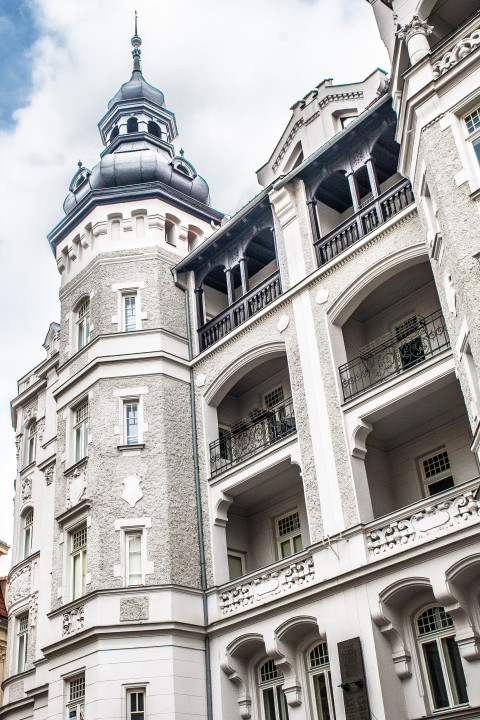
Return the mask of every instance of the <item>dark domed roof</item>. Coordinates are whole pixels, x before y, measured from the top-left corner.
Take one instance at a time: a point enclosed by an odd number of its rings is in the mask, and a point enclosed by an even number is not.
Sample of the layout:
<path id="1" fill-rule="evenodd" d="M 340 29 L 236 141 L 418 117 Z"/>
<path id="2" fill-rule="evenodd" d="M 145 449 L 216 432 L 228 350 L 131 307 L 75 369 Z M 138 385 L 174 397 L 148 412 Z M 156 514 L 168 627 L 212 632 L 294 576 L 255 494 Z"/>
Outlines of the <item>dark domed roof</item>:
<path id="1" fill-rule="evenodd" d="M 146 100 L 158 106 L 165 107 L 164 95 L 161 91 L 146 82 L 140 70 L 134 70 L 130 80 L 122 85 L 120 89 L 112 99 L 108 102 L 108 109 L 112 109 L 113 105 L 119 102 L 135 100 Z"/>

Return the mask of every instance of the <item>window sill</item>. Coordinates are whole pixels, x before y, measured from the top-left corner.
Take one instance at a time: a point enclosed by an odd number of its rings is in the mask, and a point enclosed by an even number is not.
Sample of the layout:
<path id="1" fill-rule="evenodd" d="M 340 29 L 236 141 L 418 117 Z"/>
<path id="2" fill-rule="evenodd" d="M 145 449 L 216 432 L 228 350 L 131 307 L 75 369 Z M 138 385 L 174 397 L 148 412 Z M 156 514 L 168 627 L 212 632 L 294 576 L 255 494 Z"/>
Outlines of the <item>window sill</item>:
<path id="1" fill-rule="evenodd" d="M 21 469 L 20 474 L 22 474 L 22 475 L 29 472 L 30 470 L 34 468 L 36 464 L 36 460 L 33 461 L 27 465 L 26 465 Z"/>
<path id="2" fill-rule="evenodd" d="M 72 472 L 83 465 L 87 463 L 88 459 L 88 455 L 86 455 L 86 456 L 82 458 L 74 463 L 67 466 L 64 471 L 66 475 Z"/>
<path id="3" fill-rule="evenodd" d="M 118 445 L 117 448 L 119 451 L 123 452 L 131 450 L 135 450 L 136 451 L 141 450 L 145 448 L 145 443 L 138 443 L 136 444 Z"/>

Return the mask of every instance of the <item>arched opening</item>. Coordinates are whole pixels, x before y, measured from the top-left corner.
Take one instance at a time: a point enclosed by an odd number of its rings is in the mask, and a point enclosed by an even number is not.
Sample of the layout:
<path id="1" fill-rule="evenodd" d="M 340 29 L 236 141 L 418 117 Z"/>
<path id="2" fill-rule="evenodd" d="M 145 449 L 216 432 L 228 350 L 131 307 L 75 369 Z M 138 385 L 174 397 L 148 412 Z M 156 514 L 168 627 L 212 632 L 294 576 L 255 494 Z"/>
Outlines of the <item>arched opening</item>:
<path id="1" fill-rule="evenodd" d="M 148 124 L 147 129 L 148 133 L 155 136 L 160 138 L 161 136 L 161 131 L 159 126 L 156 122 L 152 121 L 149 121 Z"/>
<path id="2" fill-rule="evenodd" d="M 137 118 L 133 117 L 129 117 L 127 121 L 127 133 L 133 133 L 138 132 L 138 122 Z"/>
<path id="3" fill-rule="evenodd" d="M 115 126 L 112 130 L 110 136 L 110 142 L 112 142 L 119 134 L 119 130 L 118 126 Z"/>
<path id="4" fill-rule="evenodd" d="M 188 253 L 192 252 L 202 241 L 204 236 L 204 232 L 199 228 L 193 225 L 189 225 L 188 228 L 187 238 L 188 246 Z"/>

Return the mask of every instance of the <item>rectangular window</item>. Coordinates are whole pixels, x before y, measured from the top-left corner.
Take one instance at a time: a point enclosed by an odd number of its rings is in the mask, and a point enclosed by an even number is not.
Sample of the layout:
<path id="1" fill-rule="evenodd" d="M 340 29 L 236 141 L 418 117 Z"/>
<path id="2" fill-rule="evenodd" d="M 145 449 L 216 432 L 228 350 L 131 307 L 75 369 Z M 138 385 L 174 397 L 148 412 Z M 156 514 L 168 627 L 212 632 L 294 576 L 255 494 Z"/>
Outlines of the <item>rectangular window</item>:
<path id="1" fill-rule="evenodd" d="M 142 584 L 143 580 L 142 553 L 142 532 L 134 532 L 132 533 L 127 533 L 125 537 L 126 539 L 126 583 L 128 586 Z"/>
<path id="2" fill-rule="evenodd" d="M 145 720 L 145 688 L 136 688 L 127 690 L 127 720 Z"/>
<path id="3" fill-rule="evenodd" d="M 29 615 L 27 613 L 17 618 L 18 627 L 17 646 L 17 672 L 19 673 L 24 672 L 27 660 L 28 638 L 28 625 Z"/>
<path id="4" fill-rule="evenodd" d="M 33 526 L 33 508 L 24 517 L 24 559 L 30 555 L 32 546 Z"/>
<path id="5" fill-rule="evenodd" d="M 279 403 L 283 402 L 284 398 L 283 386 L 278 386 L 278 387 L 269 392 L 265 394 L 264 399 L 264 404 L 266 408 L 271 408 Z"/>
<path id="6" fill-rule="evenodd" d="M 294 512 L 276 519 L 276 525 L 277 541 L 279 552 L 281 558 L 286 558 L 296 553 L 300 552 L 303 548 L 301 533 L 299 516 L 298 512 Z"/>
<path id="7" fill-rule="evenodd" d="M 69 681 L 68 685 L 67 720 L 85 720 L 85 677 L 83 675 Z"/>
<path id="8" fill-rule="evenodd" d="M 133 445 L 138 444 L 139 440 L 138 427 L 138 401 L 129 401 L 124 403 L 124 420 L 125 442 L 126 445 Z"/>
<path id="9" fill-rule="evenodd" d="M 27 460 L 27 464 L 30 464 L 34 462 L 36 458 L 37 429 L 37 423 L 33 422 L 29 427 L 28 436 L 28 445 Z"/>
<path id="10" fill-rule="evenodd" d="M 84 526 L 71 534 L 71 548 L 72 600 L 79 598 L 85 594 L 85 583 L 87 555 L 87 528 Z"/>
<path id="11" fill-rule="evenodd" d="M 90 300 L 85 300 L 78 310 L 77 315 L 77 349 L 80 350 L 89 342 L 90 334 Z"/>
<path id="12" fill-rule="evenodd" d="M 85 402 L 74 411 L 74 433 L 75 455 L 75 463 L 87 456 L 88 452 L 88 428 L 89 406 L 88 402 Z"/>
<path id="13" fill-rule="evenodd" d="M 469 114 L 464 119 L 467 129 L 468 133 L 471 134 L 475 133 L 478 130 L 480 130 L 480 107 L 478 107 Z"/>
<path id="14" fill-rule="evenodd" d="M 421 458 L 420 465 L 427 497 L 444 491 L 454 486 L 453 476 L 451 472 L 450 463 L 447 452 L 443 447 L 437 453 Z"/>
<path id="15" fill-rule="evenodd" d="M 123 319 L 124 331 L 133 331 L 137 329 L 136 316 L 136 294 L 131 294 L 127 295 L 124 295 L 122 299 L 123 303 Z"/>
<path id="16" fill-rule="evenodd" d="M 245 553 L 232 550 L 228 549 L 227 552 L 229 575 L 229 579 L 233 580 L 245 575 L 246 569 L 246 555 Z"/>

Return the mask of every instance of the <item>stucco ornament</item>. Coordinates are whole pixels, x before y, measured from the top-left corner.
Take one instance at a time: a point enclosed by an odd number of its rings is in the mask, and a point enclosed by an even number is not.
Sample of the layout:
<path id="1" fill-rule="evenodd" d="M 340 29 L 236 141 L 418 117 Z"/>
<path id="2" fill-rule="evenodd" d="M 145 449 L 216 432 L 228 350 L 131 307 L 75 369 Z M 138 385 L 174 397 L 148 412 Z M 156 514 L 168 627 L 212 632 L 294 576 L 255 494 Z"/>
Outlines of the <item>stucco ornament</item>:
<path id="1" fill-rule="evenodd" d="M 84 470 L 76 469 L 73 474 L 69 477 L 66 504 L 68 510 L 82 500 L 86 495 L 86 478 Z"/>
<path id="2" fill-rule="evenodd" d="M 451 276 L 451 274 L 447 272 L 444 277 L 444 287 L 446 298 L 447 303 L 449 311 L 455 316 L 457 315 L 456 302 L 456 293 Z"/>
<path id="3" fill-rule="evenodd" d="M 282 332 L 288 327 L 289 323 L 289 317 L 286 315 L 282 315 L 279 320 L 277 326 L 277 331 Z"/>
<path id="4" fill-rule="evenodd" d="M 135 475 L 130 475 L 125 478 L 122 483 L 125 487 L 122 496 L 123 499 L 133 508 L 138 501 L 143 497 L 143 493 L 140 486 L 142 479 Z"/>
<path id="5" fill-rule="evenodd" d="M 83 630 L 84 626 L 84 604 L 74 608 L 67 612 L 63 614 L 62 636 L 68 635 L 78 631 Z"/>
<path id="6" fill-rule="evenodd" d="M 31 598 L 29 606 L 29 623 L 31 627 L 35 627 L 36 625 L 38 613 L 38 593 L 35 593 Z"/>
<path id="7" fill-rule="evenodd" d="M 30 499 L 31 499 L 32 495 L 32 477 L 28 477 L 23 479 L 22 483 L 21 492 L 22 501 L 25 502 Z"/>
<path id="8" fill-rule="evenodd" d="M 206 377 L 203 373 L 199 373 L 196 378 L 195 383 L 197 387 L 202 387 L 204 386 L 206 381 Z"/>
<path id="9" fill-rule="evenodd" d="M 429 26 L 426 21 L 421 19 L 416 15 L 414 15 L 411 21 L 403 26 L 404 27 L 399 26 L 396 32 L 397 37 L 401 40 L 405 40 L 407 43 L 414 35 L 419 34 L 426 36 L 432 34 L 433 26 Z"/>
<path id="10" fill-rule="evenodd" d="M 322 304 L 328 301 L 329 292 L 327 288 L 321 288 L 318 292 L 315 298 L 317 304 Z"/>
<path id="11" fill-rule="evenodd" d="M 53 482 L 55 473 L 55 464 L 51 464 L 44 470 L 44 474 L 47 486 L 49 485 Z"/>
<path id="12" fill-rule="evenodd" d="M 31 571 L 30 564 L 17 571 L 11 578 L 9 584 L 9 605 L 10 605 L 29 594 L 31 581 Z"/>

